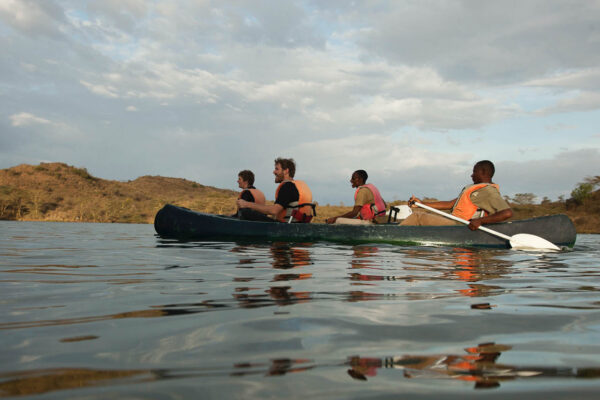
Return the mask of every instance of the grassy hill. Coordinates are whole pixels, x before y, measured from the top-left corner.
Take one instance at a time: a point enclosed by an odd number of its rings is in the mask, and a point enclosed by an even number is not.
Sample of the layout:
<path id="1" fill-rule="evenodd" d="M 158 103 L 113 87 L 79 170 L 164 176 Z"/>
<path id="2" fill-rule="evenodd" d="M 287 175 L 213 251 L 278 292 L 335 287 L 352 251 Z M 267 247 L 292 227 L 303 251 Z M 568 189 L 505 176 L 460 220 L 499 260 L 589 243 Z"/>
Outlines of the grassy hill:
<path id="1" fill-rule="evenodd" d="M 6 169 L 0 170 L 0 219 L 19 220 L 95 222 L 152 223 L 156 212 L 167 203 L 173 204 L 204 212 L 219 214 L 232 214 L 235 210 L 236 191 L 215 188 L 184 179 L 155 176 L 145 176 L 126 182 L 100 179 L 89 174 L 85 168 L 78 168 L 62 163 L 42 163 L 36 166 L 25 164 Z M 579 233 L 600 233 L 600 191 L 595 191 L 580 204 L 571 200 L 552 202 L 546 201 L 541 204 L 511 204 L 515 215 L 513 220 L 551 214 L 566 213 L 574 222 Z M 315 222 L 323 222 L 326 218 L 348 212 L 352 207 L 320 205 Z"/>
<path id="2" fill-rule="evenodd" d="M 155 176 L 144 176 L 128 182 L 105 180 L 92 176 L 83 168 L 78 168 L 61 163 L 44 163 L 34 166 L 25 164 L 0 171 L 0 219 L 54 221 L 151 223 L 157 211 L 167 202 L 197 210 L 213 213 L 233 213 L 237 196 L 236 192 L 202 185 L 188 180 Z"/>

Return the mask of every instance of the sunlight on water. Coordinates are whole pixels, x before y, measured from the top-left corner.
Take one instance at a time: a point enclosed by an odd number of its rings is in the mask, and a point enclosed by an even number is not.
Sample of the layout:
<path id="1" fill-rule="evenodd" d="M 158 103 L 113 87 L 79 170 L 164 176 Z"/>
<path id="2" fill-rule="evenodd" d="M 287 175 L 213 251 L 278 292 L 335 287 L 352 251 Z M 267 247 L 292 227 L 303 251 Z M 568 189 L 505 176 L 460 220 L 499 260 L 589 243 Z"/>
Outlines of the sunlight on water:
<path id="1" fill-rule="evenodd" d="M 600 236 L 579 235 L 573 251 L 545 253 L 443 247 L 264 242 L 184 242 L 157 238 L 151 225 L 41 223 L 0 221 L 0 335 L 1 341 L 0 397 L 35 395 L 90 398 L 128 397 L 133 398 L 356 398 L 382 397 L 463 398 L 485 389 L 487 396 L 503 398 L 520 394 L 540 398 L 595 398 L 600 388 L 600 272 Z"/>

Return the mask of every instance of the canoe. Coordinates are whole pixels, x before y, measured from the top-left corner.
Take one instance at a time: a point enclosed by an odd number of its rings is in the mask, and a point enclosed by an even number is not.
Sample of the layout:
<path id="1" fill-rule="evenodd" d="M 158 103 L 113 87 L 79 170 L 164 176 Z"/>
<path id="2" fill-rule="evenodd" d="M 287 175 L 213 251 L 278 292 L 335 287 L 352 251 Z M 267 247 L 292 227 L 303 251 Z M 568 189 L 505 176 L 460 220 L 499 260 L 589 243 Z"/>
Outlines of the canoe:
<path id="1" fill-rule="evenodd" d="M 154 227 L 159 236 L 167 238 L 210 240 L 254 240 L 301 241 L 305 242 L 322 241 L 353 243 L 381 243 L 433 245 L 454 245 L 472 247 L 485 247 L 510 248 L 508 241 L 481 231 L 472 231 L 463 225 L 441 226 L 401 226 L 397 224 L 353 225 L 335 225 L 319 223 L 302 224 L 292 223 L 246 221 L 231 217 L 197 212 L 185 208 L 167 204 L 155 216 Z M 566 215 L 561 214 L 487 225 L 492 229 L 510 236 L 519 233 L 527 233 L 542 237 L 559 246 L 573 247 L 576 239 L 576 232 L 573 223 Z"/>

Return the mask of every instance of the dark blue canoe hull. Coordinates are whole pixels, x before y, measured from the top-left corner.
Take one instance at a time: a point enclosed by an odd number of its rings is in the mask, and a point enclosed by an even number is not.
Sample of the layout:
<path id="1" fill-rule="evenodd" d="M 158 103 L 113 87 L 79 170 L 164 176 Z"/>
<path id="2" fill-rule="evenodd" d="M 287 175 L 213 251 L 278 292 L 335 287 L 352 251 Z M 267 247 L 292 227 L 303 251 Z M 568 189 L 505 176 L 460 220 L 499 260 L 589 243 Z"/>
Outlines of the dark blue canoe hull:
<path id="1" fill-rule="evenodd" d="M 246 221 L 224 216 L 202 213 L 168 204 L 156 213 L 154 224 L 156 232 L 163 237 L 186 239 L 215 240 L 230 239 L 234 240 L 244 239 L 298 241 L 322 241 L 364 243 L 385 243 L 439 245 L 454 245 L 471 247 L 491 247 L 506 248 L 510 247 L 507 241 L 482 231 L 471 231 L 465 226 L 460 225 L 446 226 L 400 226 L 395 224 L 363 225 L 332 225 L 315 223 L 307 224 L 289 224 L 274 222 L 264 222 Z M 572 222 L 566 215 L 562 214 L 488 225 L 492 229 L 510 236 L 519 233 L 526 233 L 539 236 L 559 246 L 573 246 L 576 239 L 576 231 Z"/>

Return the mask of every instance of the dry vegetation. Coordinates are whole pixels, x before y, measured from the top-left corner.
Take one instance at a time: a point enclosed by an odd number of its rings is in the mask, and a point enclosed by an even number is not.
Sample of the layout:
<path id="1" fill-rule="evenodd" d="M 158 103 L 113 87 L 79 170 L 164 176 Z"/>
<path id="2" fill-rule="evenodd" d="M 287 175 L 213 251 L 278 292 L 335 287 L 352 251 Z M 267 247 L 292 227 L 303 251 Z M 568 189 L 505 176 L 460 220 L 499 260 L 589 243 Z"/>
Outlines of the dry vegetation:
<path id="1" fill-rule="evenodd" d="M 144 176 L 132 181 L 125 182 L 106 180 L 91 176 L 86 169 L 73 167 L 62 163 L 43 163 L 37 166 L 21 165 L 0 171 L 0 219 L 58 221 L 151 223 L 157 211 L 166 204 L 170 203 L 193 209 L 211 213 L 233 213 L 237 192 L 205 186 L 189 180 L 156 176 Z"/>
<path id="2" fill-rule="evenodd" d="M 0 171 L 0 219 L 21 220 L 95 222 L 152 223 L 156 212 L 167 203 L 178 205 L 199 211 L 217 214 L 233 214 L 237 192 L 206 186 L 184 179 L 155 176 L 144 176 L 129 182 L 105 180 L 92 176 L 83 168 L 78 168 L 61 163 L 43 163 L 37 166 L 21 165 Z M 521 204 L 511 203 L 515 214 L 513 220 L 551 214 L 566 213 L 574 222 L 579 233 L 600 233 L 600 191 L 594 191 L 584 201 L 576 202 L 572 200 L 551 202 L 546 200 L 539 204 Z M 342 214 L 350 210 L 351 206 L 318 205 L 316 222 L 323 222 L 326 218 Z M 397 201 L 392 205 L 403 204 Z"/>

